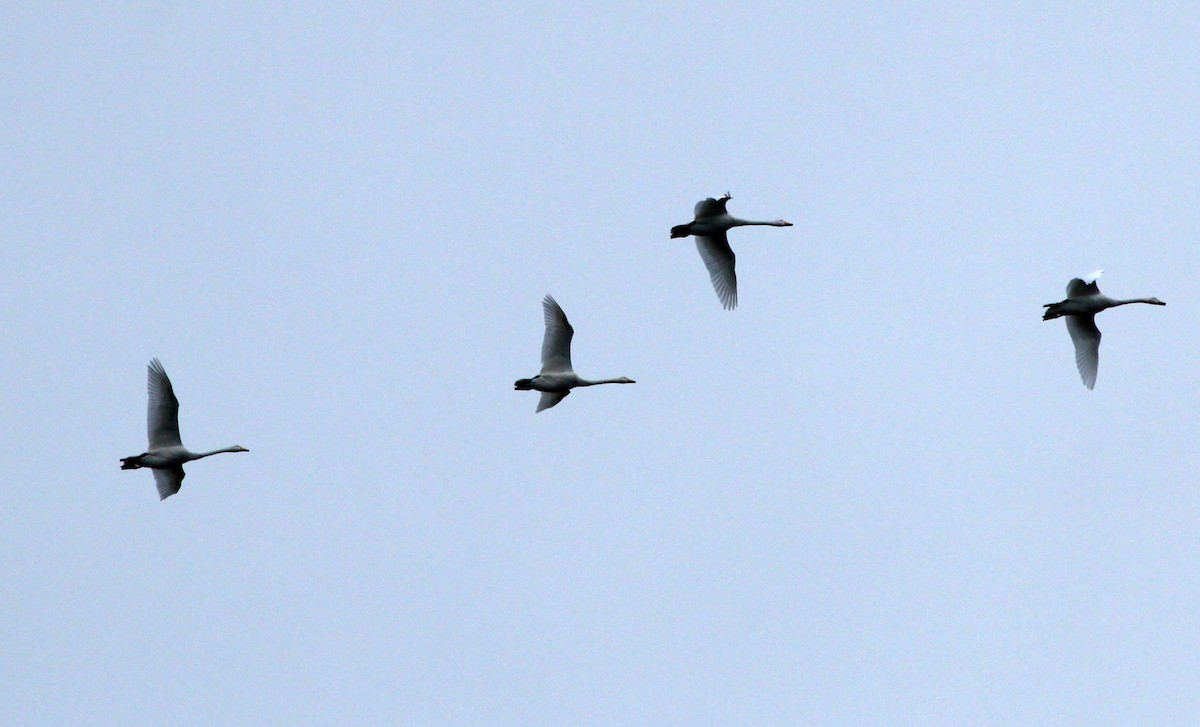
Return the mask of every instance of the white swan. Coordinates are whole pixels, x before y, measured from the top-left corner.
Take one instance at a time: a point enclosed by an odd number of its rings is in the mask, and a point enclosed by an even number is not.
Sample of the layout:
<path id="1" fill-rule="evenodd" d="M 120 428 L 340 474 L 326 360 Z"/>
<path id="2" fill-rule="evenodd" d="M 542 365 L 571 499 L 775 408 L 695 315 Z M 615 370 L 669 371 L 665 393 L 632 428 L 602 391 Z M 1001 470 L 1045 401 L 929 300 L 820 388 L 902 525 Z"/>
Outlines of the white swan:
<path id="1" fill-rule="evenodd" d="M 726 210 L 726 204 L 732 198 L 728 192 L 720 199 L 708 198 L 697 203 L 694 212 L 695 219 L 690 223 L 672 227 L 671 239 L 695 235 L 697 248 L 708 270 L 714 288 L 724 308 L 728 310 L 737 307 L 735 256 L 729 245 L 726 232 L 731 228 L 742 226 L 773 226 L 780 227 L 793 226 L 785 220 L 765 221 L 747 221 L 730 216 Z"/>
<path id="2" fill-rule="evenodd" d="M 572 388 L 605 384 L 631 384 L 637 382 L 625 377 L 592 381 L 579 377 L 573 370 L 570 354 L 570 347 L 574 331 L 561 308 L 552 296 L 546 295 L 543 301 L 545 328 L 542 350 L 542 368 L 540 374 L 530 379 L 520 379 L 515 382 L 515 390 L 536 390 L 542 392 L 536 411 L 540 412 L 555 405 L 568 395 Z"/>
<path id="3" fill-rule="evenodd" d="M 1109 308 L 1134 303 L 1143 303 L 1162 306 L 1166 304 L 1155 297 L 1124 300 L 1112 299 L 1100 293 L 1096 281 L 1103 271 L 1098 270 L 1085 277 L 1072 279 L 1066 287 L 1067 299 L 1058 303 L 1046 304 L 1043 321 L 1065 316 L 1067 328 L 1074 345 L 1077 367 L 1083 382 L 1089 390 L 1094 388 L 1098 369 L 1098 352 L 1101 334 L 1095 323 L 1095 314 Z"/>
<path id="4" fill-rule="evenodd" d="M 122 459 L 121 469 L 152 468 L 160 498 L 164 499 L 178 492 L 185 474 L 181 466 L 186 462 L 225 452 L 246 452 L 250 450 L 240 446 L 233 446 L 202 453 L 193 453 L 182 446 L 178 424 L 178 412 L 179 404 L 170 381 L 159 360 L 155 358 L 148 364 L 148 412 L 147 423 L 149 450 L 143 454 Z"/>

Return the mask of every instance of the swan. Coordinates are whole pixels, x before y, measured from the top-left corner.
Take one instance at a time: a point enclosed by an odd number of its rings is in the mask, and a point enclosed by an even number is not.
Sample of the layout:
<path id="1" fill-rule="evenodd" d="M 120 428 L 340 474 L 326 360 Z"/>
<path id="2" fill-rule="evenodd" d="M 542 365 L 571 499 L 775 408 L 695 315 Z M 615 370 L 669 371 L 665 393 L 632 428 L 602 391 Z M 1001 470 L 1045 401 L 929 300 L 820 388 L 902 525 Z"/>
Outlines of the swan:
<path id="1" fill-rule="evenodd" d="M 1101 334 L 1095 323 L 1095 315 L 1109 308 L 1134 303 L 1142 303 L 1164 306 L 1164 302 L 1156 298 L 1140 298 L 1124 300 L 1113 299 L 1101 294 L 1096 283 L 1103 271 L 1099 269 L 1085 277 L 1072 279 L 1066 286 L 1067 299 L 1058 303 L 1046 304 L 1043 320 L 1050 320 L 1065 316 L 1067 329 L 1074 344 L 1077 367 L 1084 385 L 1090 390 L 1094 388 L 1098 369 L 1098 352 Z"/>
<path id="2" fill-rule="evenodd" d="M 567 396 L 572 388 L 606 384 L 632 384 L 637 382 L 626 377 L 591 381 L 580 377 L 573 371 L 570 355 L 570 347 L 574 331 L 561 308 L 551 295 L 546 295 L 542 302 L 544 315 L 545 329 L 542 347 L 542 372 L 530 379 L 520 379 L 515 382 L 515 390 L 536 390 L 542 392 L 536 411 L 540 412 L 554 406 Z"/>
<path id="3" fill-rule="evenodd" d="M 246 448 L 237 445 L 202 453 L 194 453 L 182 446 L 178 424 L 179 403 L 173 391 L 172 385 L 160 361 L 156 357 L 148 364 L 148 407 L 147 426 L 149 445 L 148 451 L 140 455 L 122 458 L 121 463 L 122 470 L 146 467 L 152 469 L 161 501 L 177 493 L 185 476 L 182 465 L 187 462 L 226 452 L 249 452 Z"/>
<path id="4" fill-rule="evenodd" d="M 671 230 L 671 239 L 695 235 L 698 251 L 709 273 L 714 288 L 724 308 L 728 310 L 736 308 L 737 300 L 735 265 L 735 256 L 729 245 L 726 232 L 731 228 L 742 226 L 764 226 L 787 227 L 793 224 L 784 220 L 766 221 L 749 221 L 733 217 L 726 212 L 726 205 L 732 196 L 727 192 L 721 199 L 707 198 L 697 203 L 694 210 L 694 220 L 690 223 L 674 226 Z"/>

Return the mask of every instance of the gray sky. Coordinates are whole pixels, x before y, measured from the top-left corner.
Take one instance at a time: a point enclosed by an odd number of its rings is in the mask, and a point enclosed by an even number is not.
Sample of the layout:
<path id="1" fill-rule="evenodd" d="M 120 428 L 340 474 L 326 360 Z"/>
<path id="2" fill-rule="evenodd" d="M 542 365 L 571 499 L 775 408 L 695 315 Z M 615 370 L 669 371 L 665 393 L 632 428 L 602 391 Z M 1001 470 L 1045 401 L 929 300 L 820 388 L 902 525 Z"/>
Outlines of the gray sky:
<path id="1" fill-rule="evenodd" d="M 1200 498 L 1195 480 L 1200 127 L 1200 13 L 1193 4 L 1012 3 L 950 9 L 935 3 L 614 6 L 383 4 L 356 8 L 83 3 L 47 10 L 12 2 L 0 9 L 0 218 L 5 229 L 0 464 L 0 722 L 7 724 L 1195 724 L 1200 718 Z M 149 472 L 120 472 L 117 459 L 145 450 L 145 364 L 160 356 L 180 396 L 183 442 L 196 450 L 241 443 L 252 451 L 192 463 L 181 494 L 159 503 Z M 794 221 L 796 227 L 735 229 L 740 307 L 722 311 L 692 241 L 667 239 L 699 199 L 729 191 L 733 215 Z M 1064 324 L 1039 320 L 1070 278 L 1102 267 L 1105 294 L 1167 301 L 1106 312 L 1097 389 L 1081 386 Z M 576 329 L 574 363 L 584 377 L 631 376 L 638 385 L 581 390 L 547 413 L 511 382 L 538 372 L 543 294 L 556 296 Z"/>

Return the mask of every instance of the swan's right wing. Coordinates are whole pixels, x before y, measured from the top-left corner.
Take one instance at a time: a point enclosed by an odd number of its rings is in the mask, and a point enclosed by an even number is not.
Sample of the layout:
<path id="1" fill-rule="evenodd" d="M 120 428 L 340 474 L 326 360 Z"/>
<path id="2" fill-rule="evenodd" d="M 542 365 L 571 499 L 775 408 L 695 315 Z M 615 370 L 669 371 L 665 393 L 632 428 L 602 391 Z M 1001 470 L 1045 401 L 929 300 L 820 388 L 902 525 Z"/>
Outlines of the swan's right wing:
<path id="1" fill-rule="evenodd" d="M 166 498 L 179 492 L 185 474 L 181 466 L 177 466 L 171 469 L 152 469 L 161 501 L 167 499 Z"/>
<path id="2" fill-rule="evenodd" d="M 561 308 L 552 296 L 546 295 L 543 302 L 545 329 L 542 351 L 542 365 L 541 374 L 573 371 L 570 354 L 570 348 L 574 331 Z"/>
<path id="3" fill-rule="evenodd" d="M 166 447 L 181 445 L 178 421 L 179 403 L 173 391 L 172 385 L 160 361 L 155 357 L 148 366 L 148 410 L 147 427 L 150 450 Z"/>
<path id="4" fill-rule="evenodd" d="M 1080 298 L 1095 295 L 1099 295 L 1097 281 L 1104 270 L 1097 270 L 1082 278 L 1076 278 L 1071 280 L 1068 284 L 1066 290 L 1068 299 Z"/>
<path id="5" fill-rule="evenodd" d="M 1098 370 L 1098 351 L 1101 339 L 1101 333 L 1095 323 L 1095 314 L 1082 316 L 1074 315 L 1065 316 L 1067 328 L 1074 345 L 1077 367 L 1084 385 L 1090 390 L 1094 388 Z"/>
<path id="6" fill-rule="evenodd" d="M 735 256 L 729 244 L 725 232 L 715 235 L 696 238 L 697 248 L 709 273 L 712 284 L 724 308 L 728 310 L 736 308 L 737 302 L 737 287 L 735 269 Z"/>
<path id="7" fill-rule="evenodd" d="M 554 406 L 570 394 L 570 390 L 558 392 L 542 392 L 539 401 L 536 411 L 537 413 Z"/>

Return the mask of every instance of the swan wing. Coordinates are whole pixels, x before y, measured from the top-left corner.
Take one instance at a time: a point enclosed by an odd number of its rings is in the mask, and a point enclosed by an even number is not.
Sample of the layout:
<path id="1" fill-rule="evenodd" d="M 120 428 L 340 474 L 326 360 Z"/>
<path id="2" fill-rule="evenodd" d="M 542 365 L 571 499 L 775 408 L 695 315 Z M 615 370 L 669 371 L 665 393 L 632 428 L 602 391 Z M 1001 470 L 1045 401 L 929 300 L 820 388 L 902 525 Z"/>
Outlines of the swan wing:
<path id="1" fill-rule="evenodd" d="M 1076 278 L 1071 280 L 1068 284 L 1066 290 L 1068 299 L 1078 298 L 1095 295 L 1099 295 L 1099 291 L 1097 281 L 1103 272 L 1103 270 L 1097 270 L 1082 278 Z"/>
<path id="2" fill-rule="evenodd" d="M 179 492 L 185 474 L 181 466 L 177 466 L 169 469 L 154 469 L 153 472 L 160 499 L 165 500 L 166 498 Z"/>
<path id="3" fill-rule="evenodd" d="M 570 348 L 574 331 L 563 311 L 552 296 L 546 295 L 543 302 L 545 329 L 542 351 L 542 366 L 541 373 L 564 372 L 572 371 Z"/>
<path id="4" fill-rule="evenodd" d="M 539 401 L 536 412 L 540 412 L 556 405 L 563 399 L 570 394 L 570 390 L 558 392 L 542 392 Z"/>
<path id="5" fill-rule="evenodd" d="M 181 441 L 178 423 L 178 415 L 179 403 L 173 391 L 172 385 L 160 361 L 155 357 L 148 366 L 148 410 L 147 427 L 150 450 L 164 447 L 181 446 Z"/>
<path id="6" fill-rule="evenodd" d="M 694 215 L 696 219 L 721 215 L 727 213 L 726 205 L 729 198 L 725 197 L 720 199 L 716 199 L 709 197 L 695 204 Z"/>
<path id="7" fill-rule="evenodd" d="M 735 256 L 728 242 L 726 234 L 722 232 L 717 235 L 696 238 L 697 249 L 709 273 L 712 284 L 724 308 L 728 310 L 736 308 L 737 302 L 737 287 L 735 269 Z"/>
<path id="8" fill-rule="evenodd" d="M 1101 333 L 1095 323 L 1095 315 L 1072 315 L 1066 316 L 1066 325 L 1074 345 L 1077 367 L 1084 385 L 1089 389 L 1093 389 L 1096 381 L 1098 369 L 1098 351 L 1101 339 Z"/>

